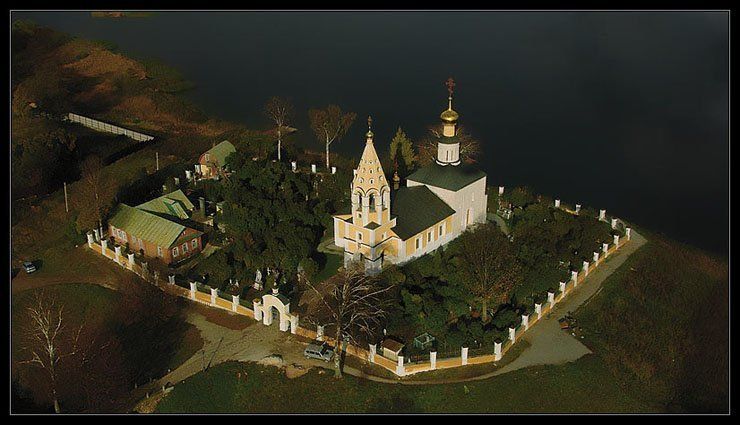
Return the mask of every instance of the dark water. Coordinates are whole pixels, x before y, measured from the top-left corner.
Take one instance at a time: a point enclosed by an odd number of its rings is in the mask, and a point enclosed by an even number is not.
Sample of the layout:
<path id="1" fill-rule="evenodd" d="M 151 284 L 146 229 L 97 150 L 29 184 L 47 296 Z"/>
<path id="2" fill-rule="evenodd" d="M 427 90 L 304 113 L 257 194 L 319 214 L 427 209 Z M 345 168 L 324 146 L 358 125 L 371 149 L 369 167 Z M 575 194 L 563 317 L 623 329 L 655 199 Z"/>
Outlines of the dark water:
<path id="1" fill-rule="evenodd" d="M 677 239 L 721 253 L 728 252 L 729 191 L 728 90 L 728 15 L 724 13 L 645 12 L 597 13 L 569 12 L 285 13 L 169 12 L 147 18 L 95 19 L 84 13 L 56 12 L 13 14 L 72 34 L 115 42 L 124 53 L 155 57 L 181 70 L 198 87 L 189 95 L 210 114 L 256 126 L 267 126 L 260 109 L 272 94 L 292 97 L 300 114 L 297 124 L 306 143 L 312 143 L 305 110 L 333 102 L 360 115 L 350 134 L 332 148 L 345 153 L 358 154 L 363 145 L 364 117 L 372 113 L 377 146 L 386 147 L 399 124 L 413 140 L 422 137 L 426 125 L 438 123 L 438 115 L 445 107 L 445 78 L 456 78 L 455 108 L 461 115 L 460 123 L 481 140 L 485 152 L 480 166 L 488 173 L 490 185 L 529 185 L 540 192 L 600 208 Z"/>

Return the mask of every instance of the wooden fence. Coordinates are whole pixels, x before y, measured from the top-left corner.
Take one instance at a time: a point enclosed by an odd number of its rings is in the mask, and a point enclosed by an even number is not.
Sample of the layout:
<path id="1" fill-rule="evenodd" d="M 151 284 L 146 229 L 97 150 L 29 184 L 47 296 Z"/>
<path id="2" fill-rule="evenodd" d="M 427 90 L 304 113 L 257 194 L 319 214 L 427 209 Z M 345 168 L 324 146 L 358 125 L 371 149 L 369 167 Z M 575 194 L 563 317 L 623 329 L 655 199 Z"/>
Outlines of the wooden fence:
<path id="1" fill-rule="evenodd" d="M 65 119 L 68 121 L 78 123 L 84 126 L 95 130 L 119 135 L 123 135 L 137 141 L 149 141 L 154 139 L 154 137 L 149 135 L 130 130 L 94 119 L 72 113 L 68 113 Z"/>

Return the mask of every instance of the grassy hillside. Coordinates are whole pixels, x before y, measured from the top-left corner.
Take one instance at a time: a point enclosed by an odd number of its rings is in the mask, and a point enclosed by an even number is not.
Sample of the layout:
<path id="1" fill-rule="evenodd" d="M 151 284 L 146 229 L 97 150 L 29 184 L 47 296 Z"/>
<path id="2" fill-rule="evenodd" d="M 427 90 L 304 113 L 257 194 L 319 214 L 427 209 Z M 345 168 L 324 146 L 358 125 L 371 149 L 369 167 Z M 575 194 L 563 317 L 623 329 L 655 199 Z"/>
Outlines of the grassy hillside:
<path id="1" fill-rule="evenodd" d="M 568 412 L 645 412 L 650 410 L 638 400 L 630 397 L 611 380 L 603 378 L 609 374 L 595 357 L 589 356 L 574 364 L 531 368 L 514 372 L 489 380 L 464 384 L 413 386 L 377 383 L 348 376 L 338 381 L 333 378 L 331 372 L 314 370 L 298 378 L 288 379 L 280 369 L 248 363 L 231 362 L 222 364 L 192 377 L 180 384 L 159 404 L 157 411 L 163 413 L 187 412 L 316 413 L 326 412 L 337 413 L 411 413 L 416 412 L 439 413 L 510 413 L 563 411 Z"/>
<path id="2" fill-rule="evenodd" d="M 666 411 L 714 412 L 727 411 L 729 382 L 728 369 L 729 332 L 728 321 L 728 310 L 729 271 L 727 262 L 713 257 L 697 249 L 647 233 L 648 243 L 626 261 L 622 267 L 604 282 L 602 291 L 575 314 L 585 329 L 585 343 L 598 355 L 626 389 Z"/>

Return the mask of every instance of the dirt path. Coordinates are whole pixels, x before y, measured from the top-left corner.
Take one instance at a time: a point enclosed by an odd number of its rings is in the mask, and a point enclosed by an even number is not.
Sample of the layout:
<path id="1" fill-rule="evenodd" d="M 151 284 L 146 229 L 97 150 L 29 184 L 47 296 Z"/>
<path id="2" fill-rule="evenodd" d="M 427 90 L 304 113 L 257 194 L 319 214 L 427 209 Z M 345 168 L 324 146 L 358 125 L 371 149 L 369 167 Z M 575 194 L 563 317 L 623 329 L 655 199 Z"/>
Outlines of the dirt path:
<path id="1" fill-rule="evenodd" d="M 591 352 L 587 347 L 569 334 L 561 330 L 559 324 L 559 319 L 563 317 L 570 311 L 574 311 L 599 291 L 604 280 L 620 267 L 629 256 L 646 243 L 646 239 L 633 229 L 631 241 L 590 274 L 581 285 L 560 303 L 556 304 L 552 312 L 526 332 L 522 337 L 531 345 L 525 350 L 511 363 L 491 374 L 493 376 L 534 365 L 561 364 L 574 361 Z"/>

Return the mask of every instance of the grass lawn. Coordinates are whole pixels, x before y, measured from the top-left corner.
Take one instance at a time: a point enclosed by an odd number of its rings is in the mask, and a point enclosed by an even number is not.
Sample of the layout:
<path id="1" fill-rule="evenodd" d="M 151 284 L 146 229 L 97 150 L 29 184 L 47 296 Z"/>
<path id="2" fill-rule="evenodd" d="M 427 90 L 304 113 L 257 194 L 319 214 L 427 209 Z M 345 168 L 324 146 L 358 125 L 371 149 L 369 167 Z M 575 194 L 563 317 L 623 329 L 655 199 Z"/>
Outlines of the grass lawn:
<path id="1" fill-rule="evenodd" d="M 348 376 L 341 380 L 335 380 L 330 371 L 310 370 L 306 375 L 293 379 L 286 378 L 282 370 L 253 363 L 228 362 L 200 373 L 177 385 L 173 390 L 157 407 L 157 412 L 164 413 L 246 412 L 259 413 L 283 412 L 290 413 L 335 412 L 359 413 L 426 412 L 444 413 L 465 412 L 489 413 L 526 412 L 642 412 L 651 410 L 639 401 L 626 395 L 610 376 L 609 372 L 595 356 L 586 356 L 575 363 L 559 366 L 534 367 L 482 381 L 459 384 L 416 386 L 377 383 Z"/>
<path id="2" fill-rule="evenodd" d="M 327 259 L 325 266 L 318 272 L 315 278 L 315 282 L 322 282 L 327 279 L 333 276 L 337 272 L 338 268 L 342 266 L 343 262 L 343 257 L 340 255 L 326 253 Z"/>

